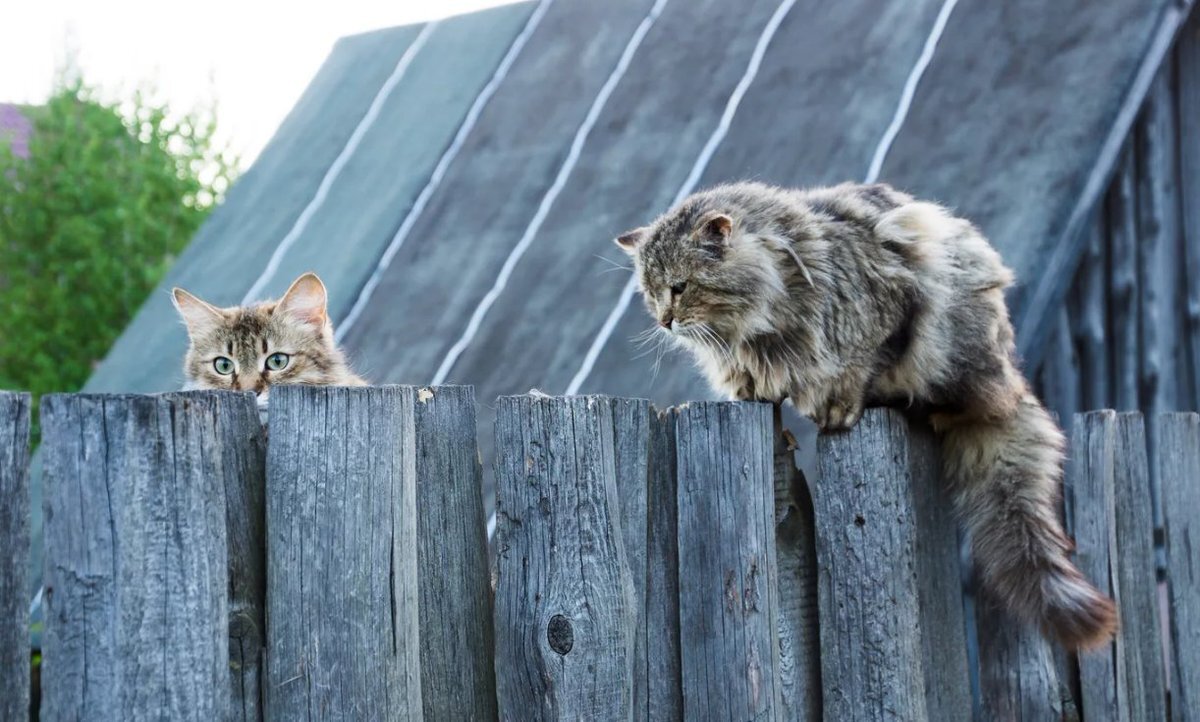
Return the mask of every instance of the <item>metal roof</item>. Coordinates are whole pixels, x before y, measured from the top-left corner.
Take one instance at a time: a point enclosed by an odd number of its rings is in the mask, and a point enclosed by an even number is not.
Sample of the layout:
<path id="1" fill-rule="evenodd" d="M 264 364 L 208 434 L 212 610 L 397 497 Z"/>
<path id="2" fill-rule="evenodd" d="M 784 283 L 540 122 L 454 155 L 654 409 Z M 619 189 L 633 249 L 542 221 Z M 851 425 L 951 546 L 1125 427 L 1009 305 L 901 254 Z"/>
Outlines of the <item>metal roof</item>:
<path id="1" fill-rule="evenodd" d="M 1013 298 L 1023 353 L 1036 356 L 1045 314 L 1065 294 L 1078 253 L 1077 233 L 1101 191 L 1143 95 L 1188 6 L 1173 0 L 1008 0 L 846 0 L 837 4 L 813 0 L 541 0 L 412 27 L 377 32 L 341 40 L 259 160 L 238 182 L 113 348 L 87 386 L 88 391 L 155 391 L 178 388 L 185 339 L 166 291 L 178 284 L 217 304 L 237 304 L 253 288 L 277 296 L 300 271 L 318 271 L 331 291 L 331 313 L 339 329 L 356 368 L 375 383 L 455 382 L 477 385 L 484 452 L 490 445 L 491 399 L 531 389 L 649 397 L 663 404 L 710 396 L 686 358 L 674 354 L 656 375 L 630 339 L 650 323 L 637 300 L 630 301 L 625 258 L 608 240 L 664 210 L 681 192 L 727 180 L 750 178 L 785 185 L 825 184 L 871 176 L 949 205 L 981 226 L 1022 280 Z"/>

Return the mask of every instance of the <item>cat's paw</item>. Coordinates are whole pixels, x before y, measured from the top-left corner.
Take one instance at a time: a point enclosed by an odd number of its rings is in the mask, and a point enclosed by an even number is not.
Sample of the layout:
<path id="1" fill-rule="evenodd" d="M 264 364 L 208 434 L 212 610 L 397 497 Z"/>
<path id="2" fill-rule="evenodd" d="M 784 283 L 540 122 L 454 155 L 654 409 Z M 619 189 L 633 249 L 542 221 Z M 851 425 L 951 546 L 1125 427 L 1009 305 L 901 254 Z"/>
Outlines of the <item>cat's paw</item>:
<path id="1" fill-rule="evenodd" d="M 862 416 L 864 406 L 862 401 L 834 398 L 829 400 L 818 408 L 812 419 L 823 433 L 846 431 L 853 427 Z"/>

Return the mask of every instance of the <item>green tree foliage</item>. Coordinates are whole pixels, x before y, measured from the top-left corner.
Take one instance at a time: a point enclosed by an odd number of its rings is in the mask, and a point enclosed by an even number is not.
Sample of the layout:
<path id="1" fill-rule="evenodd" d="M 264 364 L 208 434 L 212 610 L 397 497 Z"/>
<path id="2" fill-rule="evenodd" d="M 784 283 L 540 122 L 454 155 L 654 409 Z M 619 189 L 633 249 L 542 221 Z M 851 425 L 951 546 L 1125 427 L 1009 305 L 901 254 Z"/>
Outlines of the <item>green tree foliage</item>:
<path id="1" fill-rule="evenodd" d="M 198 111 L 181 116 L 139 94 L 123 104 L 105 102 L 81 81 L 64 81 L 45 106 L 25 110 L 33 125 L 27 157 L 20 157 L 0 141 L 0 388 L 29 390 L 37 394 L 78 389 L 214 206 L 219 203 L 235 172 L 235 162 L 214 146 L 214 114 Z"/>

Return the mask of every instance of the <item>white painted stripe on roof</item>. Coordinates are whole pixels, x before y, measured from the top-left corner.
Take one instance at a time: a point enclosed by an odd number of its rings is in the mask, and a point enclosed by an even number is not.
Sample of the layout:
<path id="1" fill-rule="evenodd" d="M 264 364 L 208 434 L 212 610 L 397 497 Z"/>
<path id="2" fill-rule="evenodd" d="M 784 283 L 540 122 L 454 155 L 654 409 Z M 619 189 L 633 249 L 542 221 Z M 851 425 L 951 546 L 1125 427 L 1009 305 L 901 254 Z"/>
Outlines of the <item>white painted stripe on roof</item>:
<path id="1" fill-rule="evenodd" d="M 266 287 L 273 278 L 286 254 L 303 232 L 312 218 L 324 203 L 332 186 L 374 122 L 391 93 L 406 73 L 415 58 L 440 22 L 434 21 L 426 24 L 402 55 L 392 72 L 376 94 L 368 109 L 358 123 L 345 145 L 324 175 L 315 194 L 302 211 L 289 231 L 279 243 L 261 274 L 247 292 L 242 301 L 243 305 L 259 300 Z"/>
<path id="2" fill-rule="evenodd" d="M 958 0 L 945 0 L 924 45 L 922 52 L 909 74 L 903 89 L 901 97 L 892 120 L 877 146 L 864 181 L 871 184 L 878 180 L 884 162 L 895 139 L 898 135 L 906 119 L 918 85 L 935 52 L 944 30 Z"/>
<path id="3" fill-rule="evenodd" d="M 877 180 L 884 161 L 907 116 L 918 84 L 932 58 L 950 16 L 958 0 L 945 0 L 941 8 L 921 53 L 909 74 L 894 116 L 876 148 L 865 182 L 873 182 Z M 628 308 L 637 289 L 636 278 L 631 277 L 623 289 L 620 298 L 610 313 L 566 391 L 568 395 L 577 393 L 590 374 L 599 356 L 623 314 Z M 675 202 L 682 200 L 694 187 L 704 169 L 700 164 L 701 159 L 706 166 L 709 159 L 702 154 Z M 715 152 L 719 140 L 704 149 L 710 153 Z"/>
<path id="4" fill-rule="evenodd" d="M 336 328 L 335 339 L 340 342 L 355 324 L 370 300 L 384 273 L 416 224 L 432 196 L 440 185 L 449 167 L 458 155 L 477 122 L 484 108 L 508 73 L 529 39 L 540 23 L 554 0 L 541 0 L 499 64 L 492 77 L 480 92 L 461 124 L 451 144 L 443 154 L 433 172 L 386 249 L 347 315 Z"/>
<path id="5" fill-rule="evenodd" d="M 689 174 L 677 193 L 671 205 L 675 205 L 694 190 L 720 144 L 724 140 L 741 101 L 756 77 L 764 55 L 778 28 L 794 4 L 796 0 L 783 0 L 764 28 L 744 73 L 728 100 L 719 124 L 696 159 Z M 624 312 L 628 307 L 636 290 L 636 277 L 631 277 L 587 352 L 581 365 L 565 391 L 567 395 L 576 394 L 591 372 L 594 365 Z"/>
<path id="6" fill-rule="evenodd" d="M 783 0 L 765 26 L 760 36 L 744 73 L 728 100 L 718 125 L 701 151 L 684 183 L 676 195 L 676 203 L 692 191 L 727 133 L 741 101 L 757 74 L 766 51 L 778 28 L 794 4 L 796 0 Z M 636 281 L 632 276 L 588 351 L 583 363 L 568 387 L 566 395 L 574 395 L 590 373 L 595 362 L 636 290 Z M 494 511 L 487 521 L 488 538 L 492 539 L 496 526 L 496 515 Z"/>
<path id="7" fill-rule="evenodd" d="M 632 35 L 616 65 L 597 95 L 573 138 L 568 155 L 561 166 L 553 183 L 544 195 L 536 212 L 519 240 L 506 259 L 492 287 L 479 303 L 461 336 L 446 354 L 432 381 L 434 385 L 443 383 L 458 359 L 472 342 L 488 312 L 505 288 L 514 269 L 531 244 L 576 165 L 588 138 L 607 102 L 627 70 L 636 52 L 669 0 L 657 0 Z"/>

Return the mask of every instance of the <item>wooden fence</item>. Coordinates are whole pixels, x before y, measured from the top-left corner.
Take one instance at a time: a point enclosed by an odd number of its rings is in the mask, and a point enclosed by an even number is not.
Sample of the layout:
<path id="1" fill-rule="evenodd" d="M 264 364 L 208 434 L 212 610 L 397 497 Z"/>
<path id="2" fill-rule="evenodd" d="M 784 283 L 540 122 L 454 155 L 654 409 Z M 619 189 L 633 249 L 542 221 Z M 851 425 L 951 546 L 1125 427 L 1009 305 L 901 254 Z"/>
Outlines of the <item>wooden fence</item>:
<path id="1" fill-rule="evenodd" d="M 146 396 L 56 395 L 43 400 L 46 622 L 42 674 L 42 719 L 427 719 L 1107 720 L 1200 719 L 1200 471 L 1200 415 L 1169 414 L 1156 419 L 1158 472 L 1166 524 L 1169 606 L 1160 611 L 1154 565 L 1145 431 L 1140 415 L 1095 412 L 1075 418 L 1067 496 L 1082 568 L 1120 603 L 1122 630 L 1111 648 L 1073 658 L 1007 618 L 985 598 L 964 597 L 958 536 L 939 477 L 937 442 L 893 411 L 871 410 L 853 431 L 819 439 L 820 480 L 810 487 L 793 465 L 786 437 L 768 404 L 702 402 L 659 412 L 644 401 L 601 397 L 509 397 L 498 400 L 496 429 L 498 518 L 494 595 L 489 570 L 471 387 L 282 388 L 273 391 L 269 442 L 250 395 L 201 392 Z M 29 396 L 0 393 L 0 720 L 21 720 L 29 692 L 26 585 Z"/>

